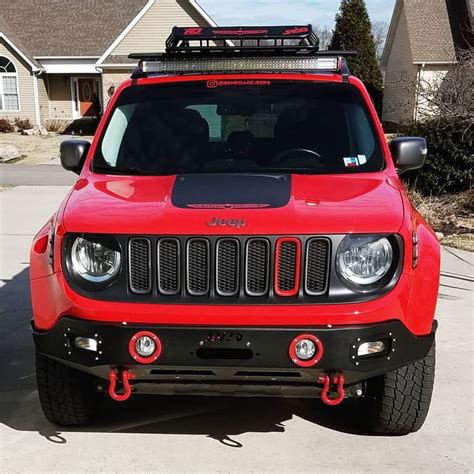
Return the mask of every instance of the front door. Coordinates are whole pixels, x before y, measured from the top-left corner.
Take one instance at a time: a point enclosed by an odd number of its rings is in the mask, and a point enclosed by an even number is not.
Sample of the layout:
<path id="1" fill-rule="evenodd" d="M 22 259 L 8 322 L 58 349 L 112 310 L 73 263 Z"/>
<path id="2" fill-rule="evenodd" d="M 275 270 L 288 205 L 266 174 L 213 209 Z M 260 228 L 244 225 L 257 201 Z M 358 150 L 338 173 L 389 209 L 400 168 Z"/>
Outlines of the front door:
<path id="1" fill-rule="evenodd" d="M 85 117 L 90 116 L 94 116 L 96 113 L 94 106 L 94 78 L 79 78 L 78 83 L 80 112 L 80 116 Z"/>

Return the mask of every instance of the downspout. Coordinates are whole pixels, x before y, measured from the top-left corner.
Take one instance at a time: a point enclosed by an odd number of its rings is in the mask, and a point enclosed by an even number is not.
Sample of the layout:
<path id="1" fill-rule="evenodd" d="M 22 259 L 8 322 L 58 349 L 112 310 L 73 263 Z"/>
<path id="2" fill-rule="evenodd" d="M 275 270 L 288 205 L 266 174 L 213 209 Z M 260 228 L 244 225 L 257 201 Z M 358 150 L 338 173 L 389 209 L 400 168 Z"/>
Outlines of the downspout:
<path id="1" fill-rule="evenodd" d="M 38 70 L 40 71 L 33 71 L 33 89 L 34 93 L 35 109 L 35 117 L 36 123 L 39 129 L 41 126 L 41 120 L 40 107 L 39 100 L 38 85 L 37 81 L 42 72 L 42 70 Z"/>

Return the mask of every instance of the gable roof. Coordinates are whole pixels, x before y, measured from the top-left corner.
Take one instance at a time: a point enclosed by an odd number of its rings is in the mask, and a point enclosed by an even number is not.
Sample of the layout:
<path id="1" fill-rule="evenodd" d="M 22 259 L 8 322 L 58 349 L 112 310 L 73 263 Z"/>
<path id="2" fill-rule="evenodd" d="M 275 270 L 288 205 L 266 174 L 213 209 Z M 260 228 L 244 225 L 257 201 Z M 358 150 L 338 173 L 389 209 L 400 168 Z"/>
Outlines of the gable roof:
<path id="1" fill-rule="evenodd" d="M 396 2 L 382 59 L 382 67 L 387 64 L 400 16 L 404 10 L 407 20 L 409 40 L 413 63 L 434 62 L 451 62 L 455 59 L 456 49 L 460 48 L 464 49 L 469 41 L 469 29 L 472 29 L 472 17 L 468 12 L 468 6 L 474 0 L 396 0 Z"/>

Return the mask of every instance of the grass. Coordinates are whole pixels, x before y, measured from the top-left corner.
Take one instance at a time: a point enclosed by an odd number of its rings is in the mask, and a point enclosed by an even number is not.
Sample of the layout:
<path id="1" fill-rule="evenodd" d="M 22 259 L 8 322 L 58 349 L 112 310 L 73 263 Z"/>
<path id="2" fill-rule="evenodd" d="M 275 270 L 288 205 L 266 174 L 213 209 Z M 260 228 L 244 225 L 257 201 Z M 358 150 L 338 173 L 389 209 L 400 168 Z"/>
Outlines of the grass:
<path id="1" fill-rule="evenodd" d="M 413 189 L 407 189 L 408 193 L 412 202 L 419 212 L 430 224 L 436 232 L 442 234 L 440 241 L 442 245 L 449 246 L 463 250 L 474 252 L 474 190 L 469 191 L 457 194 L 452 194 L 444 196 L 424 196 Z"/>

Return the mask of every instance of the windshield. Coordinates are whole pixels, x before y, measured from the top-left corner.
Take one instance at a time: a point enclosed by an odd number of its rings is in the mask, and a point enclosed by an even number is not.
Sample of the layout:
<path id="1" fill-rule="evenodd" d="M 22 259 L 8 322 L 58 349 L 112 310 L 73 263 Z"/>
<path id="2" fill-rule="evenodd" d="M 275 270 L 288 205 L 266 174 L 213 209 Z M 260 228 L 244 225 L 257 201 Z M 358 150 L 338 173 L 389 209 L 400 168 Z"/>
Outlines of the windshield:
<path id="1" fill-rule="evenodd" d="M 164 84 L 132 86 L 121 93 L 98 145 L 93 161 L 93 171 L 107 173 L 163 175 L 209 173 L 276 173 L 280 172 L 322 174 L 380 171 L 385 166 L 375 127 L 359 91 L 349 84 L 311 83 L 300 81 L 229 81 L 198 81 Z"/>

